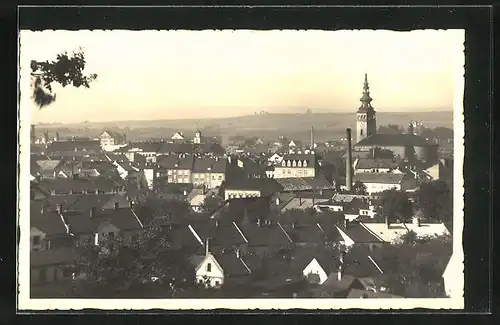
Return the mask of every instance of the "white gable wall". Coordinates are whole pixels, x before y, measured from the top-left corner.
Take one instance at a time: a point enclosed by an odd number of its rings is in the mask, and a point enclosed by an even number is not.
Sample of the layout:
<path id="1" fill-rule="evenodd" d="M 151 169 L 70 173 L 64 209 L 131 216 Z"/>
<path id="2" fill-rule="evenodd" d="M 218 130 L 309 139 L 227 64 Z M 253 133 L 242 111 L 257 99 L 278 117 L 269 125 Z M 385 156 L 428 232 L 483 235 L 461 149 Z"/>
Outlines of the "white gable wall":
<path id="1" fill-rule="evenodd" d="M 314 257 L 311 262 L 305 267 L 303 271 L 303 275 L 307 277 L 310 274 L 316 274 L 318 275 L 320 280 L 319 284 L 321 285 L 322 284 L 327 280 L 328 276 L 317 260 Z"/>
<path id="2" fill-rule="evenodd" d="M 205 277 L 209 279 L 209 285 L 213 287 L 221 286 L 224 282 L 224 275 L 223 271 L 221 267 L 215 259 L 213 255 L 209 254 L 203 261 L 199 266 L 196 271 L 196 279 L 198 282 L 205 281 Z M 208 268 L 209 263 L 210 265 L 210 272 Z"/>

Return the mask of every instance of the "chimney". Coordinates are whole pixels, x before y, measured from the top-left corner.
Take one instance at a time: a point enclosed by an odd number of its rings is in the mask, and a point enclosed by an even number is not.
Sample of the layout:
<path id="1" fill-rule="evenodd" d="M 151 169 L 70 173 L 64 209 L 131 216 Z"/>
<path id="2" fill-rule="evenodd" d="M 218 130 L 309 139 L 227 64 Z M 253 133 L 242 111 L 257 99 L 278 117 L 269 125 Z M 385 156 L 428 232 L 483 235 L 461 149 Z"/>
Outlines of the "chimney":
<path id="1" fill-rule="evenodd" d="M 63 205 L 61 204 L 57 204 L 56 209 L 57 213 L 60 214 L 63 212 Z"/>
<path id="2" fill-rule="evenodd" d="M 117 210 L 119 209 L 119 202 L 114 202 L 114 209 Z"/>
<path id="3" fill-rule="evenodd" d="M 343 221 L 344 225 L 344 228 L 347 228 L 349 224 L 349 220 L 345 218 Z"/>
<path id="4" fill-rule="evenodd" d="M 238 249 L 236 249 L 235 254 L 236 252 L 236 256 L 239 260 L 241 256 L 240 254 L 240 250 Z"/>
<path id="5" fill-rule="evenodd" d="M 296 221 L 292 222 L 291 226 L 293 230 L 294 229 L 296 228 L 296 222 L 294 222 Z"/>
<path id="6" fill-rule="evenodd" d="M 257 220 L 257 226 L 260 227 L 261 227 L 261 221 L 259 217 Z"/>
<path id="7" fill-rule="evenodd" d="M 31 126 L 31 142 L 34 143 L 36 142 L 35 127 L 35 126 L 33 123 Z"/>
<path id="8" fill-rule="evenodd" d="M 390 224 L 388 216 L 385 216 L 385 223 L 387 227 L 388 230 L 390 228 Z"/>
<path id="9" fill-rule="evenodd" d="M 206 242 L 205 246 L 206 250 L 205 253 L 207 257 L 210 253 L 210 238 L 206 238 Z"/>
<path id="10" fill-rule="evenodd" d="M 340 264 L 343 268 L 344 264 L 345 251 L 341 250 L 343 251 L 340 251 L 339 262 L 340 260 Z"/>
<path id="11" fill-rule="evenodd" d="M 187 190 L 183 190 L 183 195 L 186 196 L 187 194 Z"/>
<path id="12" fill-rule="evenodd" d="M 299 197 L 299 206 L 303 205 L 302 204 L 302 199 L 303 198 Z"/>
<path id="13" fill-rule="evenodd" d="M 343 265 L 341 264 L 338 269 L 337 275 L 337 279 L 338 281 L 342 281 L 343 275 Z"/>
<path id="14" fill-rule="evenodd" d="M 351 129 L 347 127 L 346 131 L 347 137 L 347 142 L 348 146 L 347 151 L 346 172 L 346 188 L 349 193 L 352 189 L 352 164 L 352 152 L 351 133 Z"/>
<path id="15" fill-rule="evenodd" d="M 314 149 L 314 130 L 312 125 L 311 128 L 311 137 L 310 141 L 311 139 L 310 150 L 313 151 Z"/>
<path id="16" fill-rule="evenodd" d="M 215 221 L 215 227 L 219 227 L 219 221 L 217 218 Z"/>
<path id="17" fill-rule="evenodd" d="M 41 207 L 40 212 L 43 216 L 44 213 L 44 204 L 42 203 Z"/>
<path id="18" fill-rule="evenodd" d="M 276 199 L 276 204 L 278 207 L 280 203 L 280 199 L 278 196 Z"/>
<path id="19" fill-rule="evenodd" d="M 96 208 L 94 207 L 93 206 L 90 210 L 90 217 L 92 218 L 96 216 Z"/>

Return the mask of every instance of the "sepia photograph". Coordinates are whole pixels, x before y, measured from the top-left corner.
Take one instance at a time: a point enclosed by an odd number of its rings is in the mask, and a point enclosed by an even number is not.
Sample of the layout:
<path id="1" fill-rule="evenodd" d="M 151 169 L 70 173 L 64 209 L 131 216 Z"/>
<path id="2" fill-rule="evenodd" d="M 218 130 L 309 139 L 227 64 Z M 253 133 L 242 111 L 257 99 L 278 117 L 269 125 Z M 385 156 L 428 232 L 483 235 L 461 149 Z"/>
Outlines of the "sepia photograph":
<path id="1" fill-rule="evenodd" d="M 341 30 L 333 31 L 311 30 L 159 30 L 129 31 L 125 30 L 19 31 L 19 229 L 18 276 L 20 308 L 40 310 L 96 308 L 101 309 L 249 309 L 315 309 L 464 308 L 463 227 L 463 165 L 464 30 Z"/>

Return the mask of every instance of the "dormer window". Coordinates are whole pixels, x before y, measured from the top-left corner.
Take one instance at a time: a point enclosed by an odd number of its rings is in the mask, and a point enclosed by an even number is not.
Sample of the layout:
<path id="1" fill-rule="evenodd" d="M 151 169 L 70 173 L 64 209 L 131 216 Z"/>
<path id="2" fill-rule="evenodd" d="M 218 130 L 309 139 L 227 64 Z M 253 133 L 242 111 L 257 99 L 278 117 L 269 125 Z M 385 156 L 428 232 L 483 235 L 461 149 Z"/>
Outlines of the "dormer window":
<path id="1" fill-rule="evenodd" d="M 296 165 L 296 161 L 293 161 L 292 166 L 295 167 L 296 167 L 297 163 Z"/>
<path id="2" fill-rule="evenodd" d="M 303 163 L 303 167 L 307 167 L 307 161 L 304 161 Z"/>
<path id="3" fill-rule="evenodd" d="M 211 272 L 212 266 L 212 264 L 211 263 L 207 263 L 206 270 L 207 272 Z"/>
<path id="4" fill-rule="evenodd" d="M 291 167 L 291 161 L 288 161 L 287 164 L 288 167 Z"/>
<path id="5" fill-rule="evenodd" d="M 282 165 L 283 167 L 286 166 L 286 162 L 284 161 L 282 161 Z"/>
<path id="6" fill-rule="evenodd" d="M 298 161 L 297 166 L 300 167 L 302 166 L 302 162 L 300 161 Z"/>

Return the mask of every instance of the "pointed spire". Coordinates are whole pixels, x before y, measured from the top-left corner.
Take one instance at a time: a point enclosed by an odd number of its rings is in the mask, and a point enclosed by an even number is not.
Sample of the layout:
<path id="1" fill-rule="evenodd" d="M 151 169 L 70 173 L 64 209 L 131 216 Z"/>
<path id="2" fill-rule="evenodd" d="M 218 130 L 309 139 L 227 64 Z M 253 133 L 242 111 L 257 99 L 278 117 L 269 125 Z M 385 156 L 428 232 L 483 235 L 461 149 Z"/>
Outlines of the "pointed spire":
<path id="1" fill-rule="evenodd" d="M 357 110 L 362 111 L 367 111 L 371 109 L 373 109 L 371 105 L 372 98 L 370 96 L 368 78 L 367 80 L 367 75 L 365 72 L 365 79 L 363 89 L 363 93 L 361 98 L 360 99 L 360 100 L 362 103 L 359 109 Z"/>

